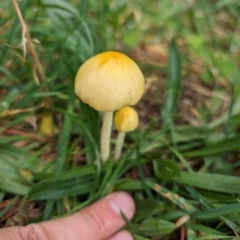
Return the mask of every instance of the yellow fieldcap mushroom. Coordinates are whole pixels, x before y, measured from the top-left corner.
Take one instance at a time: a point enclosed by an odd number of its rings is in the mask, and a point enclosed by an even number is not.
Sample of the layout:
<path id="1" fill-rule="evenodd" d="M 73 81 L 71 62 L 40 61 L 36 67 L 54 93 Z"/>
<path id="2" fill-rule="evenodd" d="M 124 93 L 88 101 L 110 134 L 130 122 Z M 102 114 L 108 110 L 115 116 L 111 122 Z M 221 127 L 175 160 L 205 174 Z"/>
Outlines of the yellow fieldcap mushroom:
<path id="1" fill-rule="evenodd" d="M 89 105 L 96 110 L 104 112 L 102 129 L 101 134 L 101 158 L 104 163 L 108 159 L 110 150 L 110 140 L 112 121 L 113 111 L 120 109 L 125 106 L 129 105 L 133 105 L 137 103 L 141 97 L 144 91 L 144 77 L 141 71 L 135 62 L 125 55 L 119 52 L 109 51 L 96 55 L 85 62 L 78 70 L 75 80 L 75 92 L 80 99 L 85 103 Z"/>
<path id="2" fill-rule="evenodd" d="M 114 124 L 117 130 L 119 131 L 117 139 L 116 144 L 114 155 L 114 159 L 117 160 L 120 158 L 123 144 L 126 132 L 130 132 L 136 129 L 138 125 L 139 121 L 138 114 L 132 107 L 127 106 L 125 107 L 124 107 L 118 111 L 116 113 L 114 117 Z"/>
<path id="3" fill-rule="evenodd" d="M 118 52 L 109 51 L 109 52 L 102 53 L 95 56 L 86 61 L 78 70 L 75 80 L 75 91 L 76 93 L 82 101 L 98 111 L 107 112 L 111 112 L 120 109 L 124 106 L 136 104 L 142 96 L 144 89 L 144 77 L 141 71 L 135 62 L 125 55 Z"/>

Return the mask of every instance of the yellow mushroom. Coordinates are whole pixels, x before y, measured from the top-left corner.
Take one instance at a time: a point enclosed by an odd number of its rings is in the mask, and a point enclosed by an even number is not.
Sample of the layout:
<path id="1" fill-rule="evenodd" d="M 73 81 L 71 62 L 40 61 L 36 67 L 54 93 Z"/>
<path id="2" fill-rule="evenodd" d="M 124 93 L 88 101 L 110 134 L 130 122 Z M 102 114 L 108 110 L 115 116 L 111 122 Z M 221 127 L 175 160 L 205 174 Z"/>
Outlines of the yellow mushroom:
<path id="1" fill-rule="evenodd" d="M 85 62 L 78 70 L 75 80 L 75 92 L 82 101 L 98 111 L 104 112 L 102 129 L 101 132 L 101 148 L 100 153 L 102 161 L 104 162 L 108 159 L 110 151 L 110 140 L 113 112 L 114 111 L 120 109 L 124 106 L 136 104 L 142 96 L 144 89 L 144 77 L 141 71 L 135 62 L 125 55 L 119 52 L 109 51 L 96 55 Z"/>
<path id="2" fill-rule="evenodd" d="M 138 125 L 139 121 L 138 114 L 132 107 L 127 106 L 125 107 L 124 107 L 118 111 L 116 113 L 114 117 L 114 124 L 117 130 L 119 131 L 117 139 L 116 144 L 114 155 L 114 160 L 118 160 L 120 158 L 123 144 L 125 137 L 126 132 L 130 132 L 136 129 Z"/>

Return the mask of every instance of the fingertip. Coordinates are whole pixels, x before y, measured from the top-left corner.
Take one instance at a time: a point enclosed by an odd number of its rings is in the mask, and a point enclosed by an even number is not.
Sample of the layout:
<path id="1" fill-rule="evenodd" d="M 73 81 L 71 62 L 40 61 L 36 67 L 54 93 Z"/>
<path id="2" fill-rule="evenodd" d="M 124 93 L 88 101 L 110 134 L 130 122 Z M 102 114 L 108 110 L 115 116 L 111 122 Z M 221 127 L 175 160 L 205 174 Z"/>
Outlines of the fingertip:
<path id="1" fill-rule="evenodd" d="M 115 192 L 109 195 L 105 198 L 109 203 L 113 210 L 117 212 L 118 214 L 122 211 L 127 217 L 127 218 L 131 219 L 134 215 L 135 211 L 135 204 L 133 199 L 130 194 L 127 193 L 122 191 L 117 191 L 119 192 Z"/>
<path id="2" fill-rule="evenodd" d="M 117 233 L 111 237 L 105 240 L 134 240 L 132 235 L 127 231 L 122 231 Z"/>

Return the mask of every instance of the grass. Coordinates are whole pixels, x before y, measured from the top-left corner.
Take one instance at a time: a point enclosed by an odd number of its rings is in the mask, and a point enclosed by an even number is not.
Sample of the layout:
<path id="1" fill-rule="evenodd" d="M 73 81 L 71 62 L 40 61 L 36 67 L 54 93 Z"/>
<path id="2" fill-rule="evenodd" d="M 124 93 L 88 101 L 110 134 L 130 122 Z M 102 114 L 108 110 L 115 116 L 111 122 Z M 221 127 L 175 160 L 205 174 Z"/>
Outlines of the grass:
<path id="1" fill-rule="evenodd" d="M 36 1 L 23 0 L 19 2 L 22 14 L 27 25 L 39 60 L 44 69 L 45 79 L 40 79 L 32 54 L 28 52 L 25 60 L 23 50 L 19 45 L 22 39 L 22 31 L 11 1 L 3 0 L 0 4 L 0 75 L 1 81 L 0 86 L 0 223 L 2 228 L 11 225 L 22 225 L 72 213 L 90 204 L 112 191 L 121 190 L 128 191 L 134 197 L 137 207 L 136 215 L 131 222 L 126 218 L 127 226 L 136 240 L 157 239 L 239 239 L 240 229 L 240 210 L 239 195 L 240 191 L 239 132 L 240 105 L 239 64 L 239 19 L 240 9 L 238 1 L 233 0 L 205 1 L 167 1 L 85 1 L 42 0 Z M 102 165 L 99 158 L 99 132 L 102 115 L 79 101 L 73 91 L 74 78 L 78 68 L 87 59 L 95 54 L 110 49 L 121 51 L 133 58 L 140 66 L 146 79 L 146 93 L 136 106 L 140 116 L 139 129 L 127 135 L 123 155 L 117 164 L 111 160 Z M 116 130 L 112 136 L 112 149 L 115 142 Z"/>

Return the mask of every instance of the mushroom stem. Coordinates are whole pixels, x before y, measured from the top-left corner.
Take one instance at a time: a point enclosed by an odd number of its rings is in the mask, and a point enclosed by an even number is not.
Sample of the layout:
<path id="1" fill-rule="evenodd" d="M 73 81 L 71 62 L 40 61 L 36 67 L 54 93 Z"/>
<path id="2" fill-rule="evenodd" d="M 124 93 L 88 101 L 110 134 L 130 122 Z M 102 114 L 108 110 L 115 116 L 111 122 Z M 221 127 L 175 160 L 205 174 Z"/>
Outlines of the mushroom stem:
<path id="1" fill-rule="evenodd" d="M 115 161 L 119 160 L 119 159 L 121 155 L 123 145 L 126 133 L 124 132 L 119 132 L 116 140 L 116 143 L 114 155 L 114 159 Z"/>
<path id="2" fill-rule="evenodd" d="M 101 132 L 101 139 L 100 154 L 102 162 L 106 162 L 109 157 L 110 153 L 110 141 L 111 131 L 113 115 L 113 112 L 104 112 L 103 117 L 103 122 Z"/>

